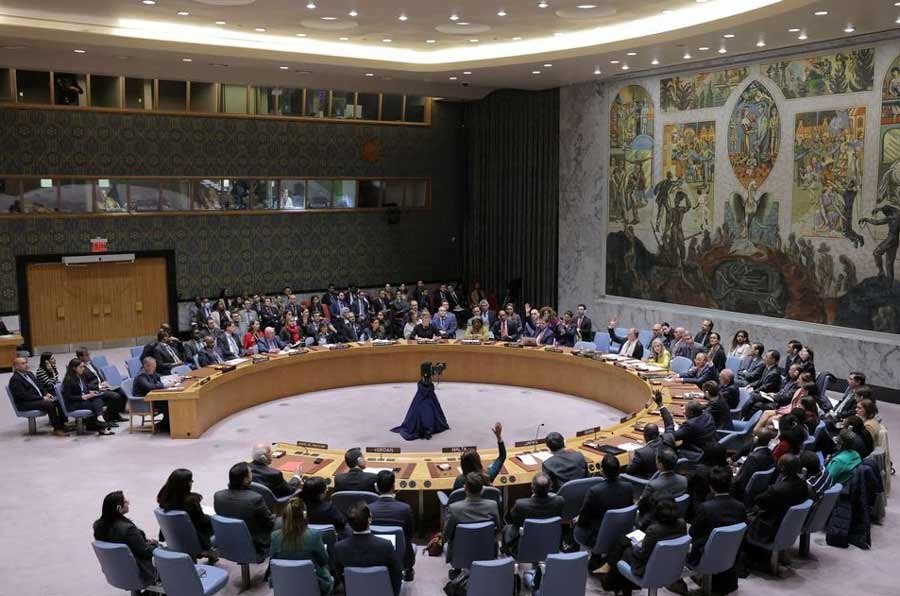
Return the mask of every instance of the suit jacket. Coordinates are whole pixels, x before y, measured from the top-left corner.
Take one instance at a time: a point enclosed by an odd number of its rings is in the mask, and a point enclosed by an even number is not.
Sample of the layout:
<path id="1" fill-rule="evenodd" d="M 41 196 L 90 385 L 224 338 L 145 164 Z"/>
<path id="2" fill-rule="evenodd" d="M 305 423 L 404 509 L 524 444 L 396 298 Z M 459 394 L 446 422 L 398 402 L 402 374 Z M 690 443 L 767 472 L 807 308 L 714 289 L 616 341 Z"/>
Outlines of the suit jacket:
<path id="1" fill-rule="evenodd" d="M 101 530 L 95 526 L 94 531 L 94 540 L 127 545 L 138 564 L 142 579 L 149 583 L 156 581 L 157 577 L 156 571 L 152 561 L 152 555 L 155 548 L 147 539 L 145 534 L 131 520 L 121 515 L 120 518 L 112 523 L 108 529 Z"/>
<path id="2" fill-rule="evenodd" d="M 136 397 L 142 397 L 147 395 L 150 391 L 164 388 L 160 375 L 156 373 L 152 375 L 145 372 L 142 372 L 134 378 L 132 389 L 132 394 Z"/>
<path id="3" fill-rule="evenodd" d="M 557 343 L 559 346 L 574 347 L 576 340 L 576 333 L 577 329 L 574 321 L 567 325 L 561 320 L 556 329 L 557 333 Z"/>
<path id="4" fill-rule="evenodd" d="M 709 403 L 707 410 L 714 422 L 717 430 L 733 430 L 733 424 L 729 404 L 725 397 L 720 394 Z"/>
<path id="5" fill-rule="evenodd" d="M 491 310 L 487 310 L 481 314 L 482 321 L 484 322 L 484 328 L 491 329 L 494 323 L 497 319 L 496 311 Z"/>
<path id="6" fill-rule="evenodd" d="M 644 539 L 639 546 L 632 548 L 629 554 L 627 551 L 625 557 L 631 565 L 633 572 L 637 575 L 642 576 L 654 548 L 658 542 L 687 535 L 687 527 L 683 519 L 678 519 L 674 523 L 668 524 L 661 524 L 654 521 L 646 528 Z"/>
<path id="7" fill-rule="evenodd" d="M 717 381 L 718 375 L 716 374 L 716 370 L 712 363 L 708 362 L 701 368 L 694 366 L 692 367 L 680 377 L 681 381 L 685 383 L 692 383 L 700 387 L 707 381 Z"/>
<path id="8" fill-rule="evenodd" d="M 714 350 L 707 350 L 707 357 L 718 373 L 726 367 L 727 357 L 726 351 L 720 344 L 718 348 Z"/>
<path id="9" fill-rule="evenodd" d="M 797 505 L 814 496 L 806 481 L 798 477 L 792 478 L 782 478 L 756 497 L 755 504 L 759 509 L 759 514 L 754 515 L 747 534 L 756 541 L 765 542 L 771 541 L 775 536 L 779 525 L 790 507 Z"/>
<path id="10" fill-rule="evenodd" d="M 628 340 L 626 336 L 626 338 L 619 337 L 615 332 L 615 329 L 610 327 L 608 330 L 611 341 L 620 345 L 620 354 L 623 347 L 624 347 Z M 642 359 L 644 348 L 639 339 L 635 339 L 635 344 L 630 357 L 637 359 Z"/>
<path id="11" fill-rule="evenodd" d="M 157 367 L 160 372 L 167 375 L 171 373 L 172 368 L 181 364 L 180 359 L 174 349 L 163 342 L 155 342 L 153 349 L 153 356 L 157 362 Z"/>
<path id="12" fill-rule="evenodd" d="M 96 366 L 91 362 L 90 364 L 85 366 L 84 379 L 90 390 L 99 390 L 100 385 L 105 379 L 100 368 Z"/>
<path id="13" fill-rule="evenodd" d="M 376 493 L 375 483 L 377 476 L 362 469 L 357 467 L 351 469 L 345 473 L 336 475 L 334 479 L 334 492 L 343 491 L 364 491 Z"/>
<path id="14" fill-rule="evenodd" d="M 228 344 L 227 334 L 223 332 L 216 340 L 216 349 L 224 360 L 229 360 L 237 358 L 241 356 L 242 346 L 242 340 L 234 335 L 230 336 L 234 342 L 235 350 L 232 350 Z"/>
<path id="15" fill-rule="evenodd" d="M 705 347 L 705 348 L 709 348 L 710 344 L 710 336 L 711 332 L 705 332 L 701 330 L 698 333 L 694 335 L 694 342 Z"/>
<path id="16" fill-rule="evenodd" d="M 643 478 L 649 478 L 657 472 L 656 458 L 658 450 L 664 446 L 675 448 L 674 429 L 674 421 L 671 414 L 666 406 L 661 406 L 660 411 L 664 424 L 664 428 L 659 436 L 645 446 L 633 452 L 632 459 L 625 473 Z"/>
<path id="17" fill-rule="evenodd" d="M 507 318 L 506 322 L 507 334 L 504 339 L 501 332 L 501 322 L 498 318 L 491 329 L 495 340 L 499 340 L 517 341 L 521 335 L 521 330 L 516 322 Z"/>
<path id="18" fill-rule="evenodd" d="M 576 451 L 564 448 L 558 451 L 551 457 L 542 463 L 543 472 L 549 475 L 552 483 L 552 491 L 557 492 L 561 485 L 570 480 L 584 478 L 588 476 L 588 470 L 586 460 L 582 454 Z"/>
<path id="19" fill-rule="evenodd" d="M 691 418 L 685 420 L 674 433 L 674 437 L 676 441 L 680 440 L 682 443 L 682 449 L 687 449 L 695 451 L 703 451 L 708 446 L 716 441 L 716 425 L 713 419 L 707 411 L 698 416 Z"/>
<path id="20" fill-rule="evenodd" d="M 746 522 L 747 516 L 744 504 L 729 495 L 714 495 L 705 501 L 696 505 L 693 522 L 690 528 L 690 534 L 692 538 L 692 545 L 689 560 L 696 564 L 701 558 L 705 545 L 714 529 L 739 523 Z"/>
<path id="21" fill-rule="evenodd" d="M 407 568 L 411 568 L 415 558 L 413 540 L 414 536 L 414 519 L 411 507 L 406 503 L 391 496 L 382 496 L 376 501 L 368 505 L 372 518 L 372 524 L 382 526 L 397 526 L 403 529 L 406 547 L 405 558 Z"/>
<path id="22" fill-rule="evenodd" d="M 87 380 L 82 377 L 82 382 L 80 383 L 78 379 L 71 381 L 67 380 L 64 378 L 61 385 L 61 394 L 66 403 L 78 403 L 82 401 L 82 396 L 90 391 L 90 390 L 87 384 Z"/>
<path id="23" fill-rule="evenodd" d="M 849 387 L 848 388 L 834 409 L 834 416 L 839 419 L 843 419 L 855 414 L 856 402 L 853 389 Z"/>
<path id="24" fill-rule="evenodd" d="M 616 477 L 616 480 L 607 480 L 591 487 L 585 495 L 581 510 L 578 517 L 577 526 L 587 530 L 591 533 L 586 541 L 586 546 L 593 546 L 604 516 L 607 511 L 631 506 L 633 502 L 633 489 L 631 484 Z"/>
<path id="25" fill-rule="evenodd" d="M 432 325 L 434 326 L 442 332 L 442 334 L 446 334 L 452 337 L 455 336 L 458 327 L 458 323 L 455 314 L 447 312 L 442 320 L 440 316 L 436 315 L 432 318 Z"/>
<path id="26" fill-rule="evenodd" d="M 551 494 L 546 497 L 541 498 L 533 496 L 517 499 L 512 507 L 506 514 L 506 521 L 511 524 L 517 527 L 521 527 L 524 523 L 524 519 L 544 519 L 561 516 L 565 502 L 562 496 Z"/>
<path id="27" fill-rule="evenodd" d="M 334 526 L 339 539 L 350 534 L 347 531 L 347 521 L 345 517 L 333 504 L 331 500 L 326 500 L 315 503 L 306 502 L 307 512 L 307 519 L 310 524 L 321 524 Z"/>
<path id="28" fill-rule="evenodd" d="M 746 486 L 752 476 L 755 472 L 768 470 L 775 467 L 775 461 L 771 450 L 767 447 L 759 447 L 754 449 L 748 454 L 746 459 L 739 469 L 732 486 L 732 493 L 735 498 L 743 501 L 745 497 Z"/>
<path id="29" fill-rule="evenodd" d="M 44 392 L 34 373 L 30 371 L 24 373 L 14 372 L 11 376 L 9 382 L 9 389 L 13 396 L 14 402 L 18 405 L 30 401 L 43 400 Z M 33 386 L 28 380 L 32 380 Z"/>
<path id="30" fill-rule="evenodd" d="M 740 398 L 740 391 L 736 384 L 732 382 L 730 385 L 720 386 L 719 389 L 719 396 L 725 399 L 730 409 L 734 409 L 738 406 Z"/>
<path id="31" fill-rule="evenodd" d="M 670 350 L 672 357 L 681 356 L 690 359 L 692 362 L 697 354 L 705 351 L 705 347 L 697 343 L 692 343 L 689 345 L 683 342 L 677 342 Z"/>
<path id="32" fill-rule="evenodd" d="M 258 353 L 262 354 L 271 351 L 279 351 L 285 347 L 283 342 L 276 336 L 270 340 L 265 337 L 259 338 L 257 341 Z"/>
<path id="33" fill-rule="evenodd" d="M 775 393 L 781 388 L 782 380 L 780 369 L 776 366 L 765 368 L 759 380 L 753 383 L 750 383 L 749 386 L 758 391 Z"/>
<path id="34" fill-rule="evenodd" d="M 590 318 L 586 316 L 580 318 L 578 317 L 575 318 L 576 328 L 580 333 L 582 341 L 592 341 L 593 339 L 592 322 Z"/>
<path id="35" fill-rule="evenodd" d="M 205 348 L 198 354 L 198 363 L 200 367 L 204 367 L 224 362 L 224 359 L 218 351 L 212 348 Z"/>
<path id="36" fill-rule="evenodd" d="M 341 341 L 346 342 L 355 342 L 360 340 L 363 330 L 358 322 L 354 321 L 354 323 L 345 322 L 341 330 Z"/>
<path id="37" fill-rule="evenodd" d="M 766 367 L 762 359 L 762 358 L 755 357 L 750 359 L 745 368 L 737 372 L 737 379 L 747 385 L 757 382 L 761 378 Z"/>
<path id="38" fill-rule="evenodd" d="M 226 517 L 244 520 L 247 526 L 257 552 L 261 556 L 267 554 L 270 546 L 271 533 L 274 527 L 275 518 L 266 505 L 262 496 L 252 490 L 251 489 L 225 489 L 216 492 L 214 496 L 214 508 L 217 514 Z"/>
<path id="39" fill-rule="evenodd" d="M 193 363 L 196 356 L 199 361 L 199 354 L 204 347 L 203 342 L 195 342 L 194 339 L 183 343 L 184 357 L 186 363 Z"/>
<path id="40" fill-rule="evenodd" d="M 651 479 L 645 487 L 638 504 L 644 523 L 638 524 L 645 527 L 651 516 L 657 500 L 664 498 L 674 498 L 685 493 L 687 489 L 687 478 L 673 472 L 660 472 L 658 475 Z"/>
<path id="41" fill-rule="evenodd" d="M 266 486 L 272 491 L 276 498 L 284 497 L 293 494 L 298 488 L 301 480 L 296 476 L 292 478 L 290 482 L 285 481 L 282 472 L 267 465 L 256 462 L 251 462 L 250 465 L 253 481 Z"/>
<path id="42" fill-rule="evenodd" d="M 447 561 L 451 560 L 452 556 L 453 540 L 456 528 L 458 524 L 492 521 L 495 526 L 495 530 L 499 531 L 503 526 L 496 501 L 479 497 L 466 496 L 463 500 L 453 503 L 449 507 L 449 511 L 442 536 L 443 541 L 447 544 Z"/>
<path id="43" fill-rule="evenodd" d="M 354 534 L 347 538 L 338 542 L 334 547 L 335 574 L 337 578 L 343 577 L 343 570 L 347 567 L 362 567 L 383 566 L 387 567 L 395 596 L 400 593 L 402 582 L 402 573 L 397 559 L 394 554 L 394 549 L 390 542 L 369 533 L 364 534 Z"/>

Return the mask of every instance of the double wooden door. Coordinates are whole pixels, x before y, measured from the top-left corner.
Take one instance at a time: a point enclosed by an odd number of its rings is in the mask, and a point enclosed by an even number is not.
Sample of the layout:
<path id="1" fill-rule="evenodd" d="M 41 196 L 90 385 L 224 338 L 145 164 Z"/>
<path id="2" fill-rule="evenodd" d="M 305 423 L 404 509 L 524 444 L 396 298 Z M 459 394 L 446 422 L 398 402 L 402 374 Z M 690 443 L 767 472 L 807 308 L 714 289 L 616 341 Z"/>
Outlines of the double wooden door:
<path id="1" fill-rule="evenodd" d="M 138 258 L 134 262 L 108 263 L 97 263 L 67 266 L 61 263 L 32 263 L 27 265 L 28 301 L 31 346 L 76 344 L 87 341 L 104 341 L 155 335 L 161 323 L 170 321 L 166 258 Z"/>

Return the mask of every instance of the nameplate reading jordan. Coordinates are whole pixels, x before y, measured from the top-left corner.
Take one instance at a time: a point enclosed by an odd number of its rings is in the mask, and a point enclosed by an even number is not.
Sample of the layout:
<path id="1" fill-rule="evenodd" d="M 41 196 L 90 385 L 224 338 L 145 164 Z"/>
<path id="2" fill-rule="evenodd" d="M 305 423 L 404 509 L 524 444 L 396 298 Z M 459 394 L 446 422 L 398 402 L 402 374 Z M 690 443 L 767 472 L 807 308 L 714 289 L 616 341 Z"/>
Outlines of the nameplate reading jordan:
<path id="1" fill-rule="evenodd" d="M 442 447 L 442 453 L 462 453 L 469 450 L 477 450 L 476 446 L 459 446 L 455 447 Z"/>
<path id="2" fill-rule="evenodd" d="M 514 443 L 514 447 L 525 447 L 537 445 L 541 445 L 546 441 L 543 439 L 531 439 L 533 440 L 519 441 Z"/>
<path id="3" fill-rule="evenodd" d="M 296 441 L 296 445 L 299 447 L 304 447 L 308 449 L 312 449 L 325 450 L 329 448 L 328 444 L 315 442 L 300 441 Z"/>
<path id="4" fill-rule="evenodd" d="M 365 453 L 390 454 L 401 454 L 401 448 L 397 447 L 365 447 Z"/>
<path id="5" fill-rule="evenodd" d="M 576 432 L 576 437 L 581 437 L 587 435 L 594 434 L 603 431 L 602 427 L 599 426 L 597 427 L 581 430 Z"/>

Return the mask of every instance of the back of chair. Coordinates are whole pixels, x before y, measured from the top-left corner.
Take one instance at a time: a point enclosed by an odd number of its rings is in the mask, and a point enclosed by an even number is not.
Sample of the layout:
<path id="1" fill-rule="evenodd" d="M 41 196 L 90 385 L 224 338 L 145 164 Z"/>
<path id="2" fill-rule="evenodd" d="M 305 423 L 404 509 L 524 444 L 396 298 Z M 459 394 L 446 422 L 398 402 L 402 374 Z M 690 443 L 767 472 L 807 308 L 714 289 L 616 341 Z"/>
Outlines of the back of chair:
<path id="1" fill-rule="evenodd" d="M 692 364 L 691 360 L 688 358 L 680 356 L 676 356 L 670 360 L 670 368 L 671 372 L 678 374 L 683 374 L 691 368 Z"/>
<path id="2" fill-rule="evenodd" d="M 308 560 L 291 560 L 271 559 L 271 577 L 274 590 L 274 596 L 319 596 L 320 592 L 317 578 L 315 572 L 315 566 L 313 562 Z"/>
<path id="3" fill-rule="evenodd" d="M 753 503 L 755 497 L 767 489 L 771 484 L 775 476 L 776 470 L 774 467 L 767 470 L 758 471 L 753 473 L 745 488 L 745 502 L 749 503 Z"/>
<path id="4" fill-rule="evenodd" d="M 686 515 L 689 507 L 690 501 L 690 496 L 688 493 L 684 493 L 684 494 L 677 496 L 674 500 L 679 512 L 679 517 L 684 518 Z"/>
<path id="5" fill-rule="evenodd" d="M 147 584 L 141 577 L 140 570 L 136 561 L 128 546 L 124 544 L 111 543 L 102 541 L 93 541 L 92 546 L 106 580 L 112 586 L 123 590 L 136 592 L 142 590 Z"/>
<path id="6" fill-rule="evenodd" d="M 833 486 L 826 490 L 810 512 L 804 524 L 803 531 L 808 533 L 824 531 L 826 527 L 832 512 L 838 500 L 843 487 L 842 483 L 835 483 Z"/>
<path id="7" fill-rule="evenodd" d="M 808 499 L 800 504 L 790 508 L 783 518 L 775 537 L 773 547 L 778 550 L 782 550 L 790 547 L 799 537 L 801 533 L 806 519 L 812 506 L 812 500 Z"/>
<path id="8" fill-rule="evenodd" d="M 514 592 L 514 562 L 512 558 L 506 558 L 497 560 L 477 561 L 472 563 L 467 589 L 467 596 L 487 596 L 510 595 Z"/>
<path id="9" fill-rule="evenodd" d="M 213 515 L 211 519 L 216 540 L 216 547 L 223 558 L 241 564 L 257 563 L 258 558 L 254 544 L 247 525 L 243 520 Z"/>
<path id="10" fill-rule="evenodd" d="M 834 378 L 834 376 L 831 372 L 827 371 L 822 371 L 817 374 L 815 382 L 820 396 L 826 396 L 826 391 L 830 380 Z"/>
<path id="11" fill-rule="evenodd" d="M 262 496 L 266 504 L 267 508 L 271 511 L 273 511 L 276 503 L 276 498 L 273 492 L 266 486 L 260 483 L 255 482 L 251 482 L 249 486 L 250 490 L 254 491 Z"/>
<path id="12" fill-rule="evenodd" d="M 184 376 L 185 375 L 190 374 L 191 370 L 190 366 L 186 365 L 181 365 L 173 368 L 170 372 L 174 375 L 180 375 Z"/>
<path id="13" fill-rule="evenodd" d="M 167 596 L 203 596 L 204 590 L 196 568 L 190 557 L 186 554 L 158 548 L 153 552 L 153 559 Z"/>
<path id="14" fill-rule="evenodd" d="M 704 548 L 702 558 L 694 570 L 703 575 L 714 575 L 725 571 L 733 567 L 739 552 L 747 526 L 744 522 L 715 528 L 710 535 Z"/>
<path id="15" fill-rule="evenodd" d="M 637 511 L 637 505 L 633 505 L 625 508 L 607 510 L 604 515 L 597 536 L 595 543 L 591 549 L 593 553 L 600 555 L 608 553 L 612 546 L 616 544 L 620 538 L 633 530 L 635 523 Z"/>
<path id="16" fill-rule="evenodd" d="M 57 383 L 54 387 L 54 394 L 56 398 L 57 403 L 59 404 L 64 416 L 69 418 L 70 414 L 61 393 L 61 383 Z"/>
<path id="17" fill-rule="evenodd" d="M 680 579 L 689 550 L 691 541 L 690 536 L 686 535 L 681 537 L 657 542 L 648 560 L 643 578 L 643 587 L 648 588 L 668 586 Z"/>
<path id="18" fill-rule="evenodd" d="M 608 334 L 603 332 L 597 332 L 594 337 L 594 341 L 597 352 L 604 353 L 608 353 L 610 350 L 610 339 Z"/>
<path id="19" fill-rule="evenodd" d="M 126 360 L 126 368 L 131 378 L 135 378 L 137 376 L 141 373 L 142 366 L 141 362 L 139 358 L 134 357 Z"/>
<path id="20" fill-rule="evenodd" d="M 130 352 L 132 358 L 140 358 L 141 354 L 143 353 L 144 347 L 145 346 L 135 346 L 131 347 Z"/>
<path id="21" fill-rule="evenodd" d="M 455 534 L 452 540 L 452 548 L 451 567 L 458 569 L 468 569 L 474 561 L 491 560 L 495 558 L 496 554 L 495 526 L 492 521 L 474 523 L 460 524 L 456 526 Z"/>
<path id="22" fill-rule="evenodd" d="M 651 347 L 652 339 L 652 332 L 649 330 L 640 330 L 638 333 L 639 342 L 643 345 L 645 349 L 649 349 Z"/>
<path id="23" fill-rule="evenodd" d="M 393 540 L 395 557 L 402 569 L 406 551 L 405 536 L 402 528 L 398 526 L 386 526 L 372 525 L 369 530 L 375 535 L 386 540 Z"/>
<path id="24" fill-rule="evenodd" d="M 726 368 L 730 369 L 736 374 L 740 368 L 741 362 L 741 358 L 734 356 L 727 356 L 726 359 Z"/>
<path id="25" fill-rule="evenodd" d="M 333 548 L 337 541 L 337 533 L 335 527 L 330 524 L 309 524 L 309 528 L 313 529 L 318 531 L 329 553 L 333 551 Z"/>
<path id="26" fill-rule="evenodd" d="M 101 367 L 101 371 L 109 384 L 115 386 L 121 386 L 123 382 L 122 376 L 119 370 L 116 366 L 110 365 L 106 365 Z"/>
<path id="27" fill-rule="evenodd" d="M 587 551 L 555 554 L 548 555 L 546 562 L 546 570 L 541 584 L 540 593 L 549 596 L 584 596 L 586 588 L 589 555 Z"/>
<path id="28" fill-rule="evenodd" d="M 17 416 L 19 416 L 20 412 L 15 402 L 12 392 L 8 385 L 5 388 L 7 396 L 13 409 Z"/>
<path id="29" fill-rule="evenodd" d="M 344 569 L 344 579 L 346 596 L 394 596 L 389 573 L 386 567 L 382 566 L 375 567 L 348 567 Z"/>
<path id="30" fill-rule="evenodd" d="M 134 398 L 133 393 L 133 381 L 132 377 L 127 379 L 122 380 L 120 387 L 125 394 L 127 398 L 131 399 Z"/>
<path id="31" fill-rule="evenodd" d="M 560 488 L 557 494 L 563 497 L 565 502 L 561 516 L 563 520 L 570 520 L 576 517 L 580 511 L 583 504 L 585 495 L 590 488 L 606 480 L 601 477 L 586 478 L 571 480 L 564 483 Z"/>
<path id="32" fill-rule="evenodd" d="M 544 519 L 526 519 L 523 524 L 517 557 L 518 562 L 535 563 L 545 561 L 548 555 L 559 552 L 561 541 L 562 526 L 560 516 Z"/>
<path id="33" fill-rule="evenodd" d="M 167 549 L 187 554 L 195 560 L 200 556 L 202 549 L 196 530 L 186 512 L 182 511 L 165 511 L 160 508 L 155 508 L 154 513 L 163 536 L 165 540 Z"/>
<path id="34" fill-rule="evenodd" d="M 106 356 L 102 355 L 92 355 L 91 362 L 97 369 L 101 369 L 108 366 L 108 360 Z"/>
<path id="35" fill-rule="evenodd" d="M 374 493 L 365 491 L 340 491 L 332 494 L 331 498 L 334 506 L 346 516 L 351 508 L 361 501 L 370 504 L 378 499 L 378 495 Z"/>

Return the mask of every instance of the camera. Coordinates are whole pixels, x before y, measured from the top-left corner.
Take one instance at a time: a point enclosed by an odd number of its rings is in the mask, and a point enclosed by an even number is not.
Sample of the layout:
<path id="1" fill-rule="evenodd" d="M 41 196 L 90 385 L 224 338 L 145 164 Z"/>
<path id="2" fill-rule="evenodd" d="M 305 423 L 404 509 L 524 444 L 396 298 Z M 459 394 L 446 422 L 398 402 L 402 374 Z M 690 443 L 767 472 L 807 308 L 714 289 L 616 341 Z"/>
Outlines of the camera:
<path id="1" fill-rule="evenodd" d="M 439 381 L 441 374 L 447 369 L 447 364 L 443 362 L 438 362 L 434 363 L 430 362 L 422 362 L 420 367 L 422 382 L 426 384 L 432 384 L 432 377 L 437 377 Z"/>

